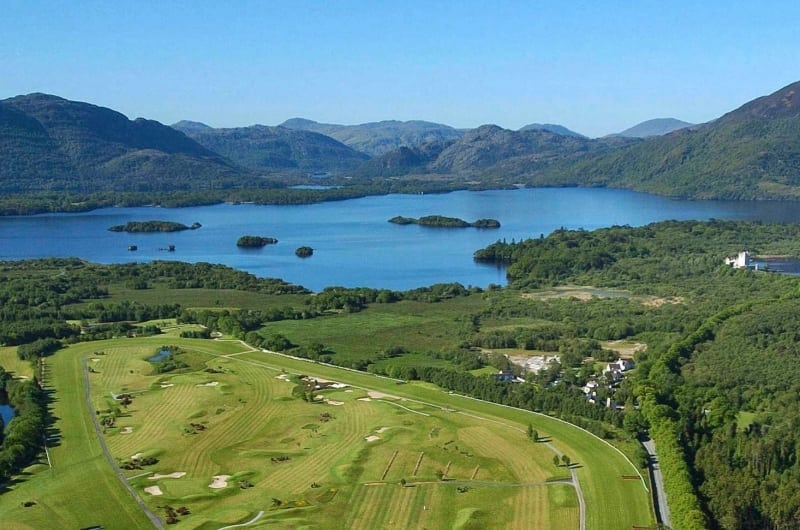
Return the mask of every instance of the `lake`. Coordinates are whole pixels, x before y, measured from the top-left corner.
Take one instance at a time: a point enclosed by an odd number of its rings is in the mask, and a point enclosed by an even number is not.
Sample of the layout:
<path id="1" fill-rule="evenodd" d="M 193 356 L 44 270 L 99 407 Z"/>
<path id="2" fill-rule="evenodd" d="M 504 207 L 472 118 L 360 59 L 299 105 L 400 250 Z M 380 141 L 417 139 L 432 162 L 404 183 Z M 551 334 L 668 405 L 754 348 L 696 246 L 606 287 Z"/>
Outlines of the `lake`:
<path id="1" fill-rule="evenodd" d="M 695 201 L 677 200 L 624 190 L 561 188 L 541 188 L 417 195 L 390 195 L 298 206 L 220 205 L 171 209 L 147 207 L 102 209 L 79 214 L 52 214 L 18 217 L 0 217 L 0 261 L 47 257 L 76 257 L 99 263 L 119 263 L 161 260 L 220 263 L 264 277 L 279 278 L 318 291 L 327 286 L 370 287 L 402 290 L 444 282 L 458 282 L 466 286 L 506 285 L 504 269 L 472 261 L 474 251 L 500 239 L 513 240 L 539 237 L 561 227 L 593 229 L 615 225 L 638 226 L 661 220 L 716 219 L 760 220 L 770 222 L 800 222 L 800 203 L 784 202 Z M 398 215 L 412 217 L 439 215 L 458 217 L 470 222 L 484 217 L 500 220 L 500 229 L 450 229 L 391 224 L 387 220 Z M 136 234 L 108 232 L 110 226 L 145 220 L 168 220 L 185 224 L 202 223 L 201 229 L 170 233 Z M 239 249 L 235 243 L 244 234 L 278 238 L 278 244 L 258 249 Z M 299 246 L 312 246 L 315 255 L 306 259 L 295 257 L 294 250 Z M 175 244 L 175 252 L 158 250 Z M 127 250 L 133 244 L 138 251 Z"/>
<path id="2" fill-rule="evenodd" d="M 5 404 L 0 404 L 0 418 L 2 418 L 3 424 L 3 428 L 0 430 L 4 431 L 14 416 L 14 412 L 13 408 L 9 405 Z"/>

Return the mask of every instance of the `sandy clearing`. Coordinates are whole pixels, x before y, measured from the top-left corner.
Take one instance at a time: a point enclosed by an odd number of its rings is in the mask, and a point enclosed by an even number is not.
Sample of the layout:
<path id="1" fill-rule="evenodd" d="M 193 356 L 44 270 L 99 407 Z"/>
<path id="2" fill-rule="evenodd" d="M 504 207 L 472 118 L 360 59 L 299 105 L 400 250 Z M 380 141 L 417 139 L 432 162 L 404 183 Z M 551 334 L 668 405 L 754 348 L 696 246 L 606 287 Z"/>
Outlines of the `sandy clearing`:
<path id="1" fill-rule="evenodd" d="M 172 478 L 176 479 L 181 478 L 186 475 L 186 472 L 174 472 L 169 474 L 155 474 L 147 478 L 151 480 L 156 480 L 166 478 Z"/>
<path id="2" fill-rule="evenodd" d="M 121 429 L 120 434 L 130 434 L 133 432 L 133 428 L 129 426 Z"/>
<path id="3" fill-rule="evenodd" d="M 636 353 L 647 350 L 647 343 L 631 342 L 620 340 L 615 341 L 609 341 L 605 343 L 601 343 L 604 348 L 614 351 L 619 354 L 623 358 L 633 358 Z"/>
<path id="4" fill-rule="evenodd" d="M 144 490 L 147 493 L 151 495 L 158 496 L 163 495 L 163 493 L 159 486 L 151 486 L 149 487 L 145 487 Z"/>
<path id="5" fill-rule="evenodd" d="M 375 435 L 371 435 L 369 436 L 368 436 L 364 439 L 368 442 L 371 442 L 376 441 L 381 439 L 379 436 Z"/>
<path id="6" fill-rule="evenodd" d="M 213 479 L 212 483 L 208 487 L 215 489 L 219 489 L 224 488 L 228 486 L 227 480 L 232 477 L 229 475 L 218 475 L 212 477 Z"/>

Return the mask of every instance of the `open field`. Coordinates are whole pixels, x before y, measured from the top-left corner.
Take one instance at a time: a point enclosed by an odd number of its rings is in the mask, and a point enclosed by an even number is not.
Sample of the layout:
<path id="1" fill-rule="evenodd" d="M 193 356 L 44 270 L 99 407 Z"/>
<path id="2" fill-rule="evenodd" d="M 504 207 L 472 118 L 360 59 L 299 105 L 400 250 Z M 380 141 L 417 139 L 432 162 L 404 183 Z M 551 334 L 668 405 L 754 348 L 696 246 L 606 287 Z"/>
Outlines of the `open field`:
<path id="1" fill-rule="evenodd" d="M 412 301 L 406 301 L 390 304 L 373 304 L 361 312 L 327 316 L 310 320 L 290 320 L 266 323 L 260 332 L 264 335 L 282 334 L 296 344 L 305 345 L 315 342 L 321 342 L 334 351 L 337 358 L 348 359 L 374 358 L 376 353 L 393 346 L 402 346 L 411 351 L 422 352 L 451 348 L 460 341 L 459 333 L 466 324 L 455 319 L 459 316 L 483 306 L 485 301 L 479 296 L 467 296 L 448 300 L 435 304 Z"/>
<path id="2" fill-rule="evenodd" d="M 55 404 L 62 446 L 51 449 L 54 470 L 40 466 L 3 495 L 0 521 L 15 521 L 13 528 L 41 528 L 54 521 L 60 528 L 103 524 L 106 529 L 148 527 L 148 523 L 102 456 L 83 397 L 83 358 L 92 369 L 90 374 L 92 407 L 98 411 L 121 409 L 115 424 L 104 433 L 112 455 L 120 463 L 143 457 L 157 457 L 157 464 L 122 473 L 157 516 L 166 516 L 161 506 L 186 507 L 191 515 L 181 516 L 177 528 L 217 528 L 262 516 L 249 527 L 374 528 L 578 528 L 580 515 L 569 469 L 553 466 L 554 448 L 572 457 L 587 506 L 587 529 L 624 528 L 652 523 L 648 497 L 642 482 L 620 479 L 636 472 L 617 452 L 589 434 L 552 419 L 448 394 L 427 383 L 410 384 L 253 350 L 237 341 L 193 340 L 162 336 L 136 339 L 118 339 L 72 346 L 47 359 L 59 400 Z M 180 354 L 196 371 L 155 375 L 146 359 L 164 344 L 177 344 L 188 353 Z M 351 388 L 322 390 L 315 404 L 292 396 L 291 375 L 297 372 L 350 384 Z M 532 443 L 524 434 L 530 422 L 550 443 Z M 133 400 L 126 408 L 111 396 L 129 393 Z M 32 497 L 38 504 L 24 509 L 20 504 Z"/>
<path id="3" fill-rule="evenodd" d="M 12 372 L 14 377 L 20 377 L 29 378 L 33 376 L 33 365 L 28 361 L 20 360 L 17 355 L 17 347 L 0 347 L 0 365 L 8 372 Z"/>

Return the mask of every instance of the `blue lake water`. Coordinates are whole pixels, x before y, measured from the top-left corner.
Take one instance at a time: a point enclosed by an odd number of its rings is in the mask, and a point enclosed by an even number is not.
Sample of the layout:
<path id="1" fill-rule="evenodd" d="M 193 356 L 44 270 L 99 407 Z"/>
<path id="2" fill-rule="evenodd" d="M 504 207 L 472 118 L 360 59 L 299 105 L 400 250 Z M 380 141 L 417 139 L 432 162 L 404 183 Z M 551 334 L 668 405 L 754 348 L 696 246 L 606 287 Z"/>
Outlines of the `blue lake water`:
<path id="1" fill-rule="evenodd" d="M 73 256 L 99 263 L 121 263 L 161 259 L 225 264 L 264 277 L 280 278 L 318 291 L 327 286 L 361 286 L 396 289 L 407 289 L 444 282 L 459 282 L 466 286 L 505 285 L 505 270 L 472 261 L 474 251 L 500 239 L 515 240 L 538 237 L 561 227 L 593 229 L 615 225 L 637 226 L 666 219 L 741 219 L 774 222 L 800 222 L 800 202 L 683 201 L 623 190 L 600 189 L 546 188 L 419 195 L 391 195 L 298 206 L 219 205 L 172 209 L 147 207 L 102 209 L 80 214 L 55 214 L 0 218 L 0 260 Z M 418 217 L 435 214 L 461 218 L 471 222 L 481 218 L 496 218 L 503 226 L 495 230 L 433 228 L 388 223 L 393 216 Z M 164 220 L 203 224 L 201 229 L 175 233 L 135 234 L 108 232 L 110 226 L 144 220 Z M 235 243 L 242 234 L 276 237 L 279 243 L 259 249 L 239 249 Z M 299 246 L 312 246 L 315 255 L 307 259 L 298 259 L 293 252 Z M 175 253 L 158 250 L 175 244 Z M 137 245 L 138 251 L 127 251 L 129 245 Z"/>
<path id="2" fill-rule="evenodd" d="M 153 363 L 157 363 L 162 361 L 166 359 L 171 353 L 171 351 L 167 349 L 163 349 L 154 355 L 146 359 L 149 362 Z"/>
<path id="3" fill-rule="evenodd" d="M 3 431 L 9 423 L 14 416 L 14 412 L 13 408 L 9 405 L 4 405 L 0 404 L 0 418 L 2 418 L 3 424 Z"/>

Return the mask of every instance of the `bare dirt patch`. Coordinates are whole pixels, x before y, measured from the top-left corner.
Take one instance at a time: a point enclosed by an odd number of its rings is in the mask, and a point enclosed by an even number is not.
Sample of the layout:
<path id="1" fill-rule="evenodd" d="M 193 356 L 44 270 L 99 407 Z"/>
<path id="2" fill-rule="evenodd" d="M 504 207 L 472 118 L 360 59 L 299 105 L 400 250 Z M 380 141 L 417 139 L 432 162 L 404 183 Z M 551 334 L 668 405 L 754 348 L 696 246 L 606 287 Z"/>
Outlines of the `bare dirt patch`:
<path id="1" fill-rule="evenodd" d="M 533 292 L 523 293 L 520 296 L 525 299 L 544 300 L 559 298 L 574 298 L 581 301 L 587 301 L 593 298 L 630 298 L 634 296 L 631 292 L 625 290 L 609 288 L 601 288 L 590 286 L 560 286 L 549 289 L 545 289 Z"/>
<path id="2" fill-rule="evenodd" d="M 154 496 L 158 496 L 163 495 L 163 493 L 159 486 L 150 486 L 144 488 L 144 491 L 149 494 Z"/>
<path id="3" fill-rule="evenodd" d="M 647 349 L 647 344 L 638 342 L 633 342 L 621 340 L 614 341 L 609 341 L 602 343 L 603 348 L 614 351 L 622 358 L 633 358 L 637 352 L 646 351 Z"/>
<path id="4" fill-rule="evenodd" d="M 208 487 L 215 489 L 220 489 L 224 488 L 228 486 L 227 480 L 232 477 L 229 475 L 218 475 L 212 477 L 213 479 L 212 483 Z"/>
<path id="5" fill-rule="evenodd" d="M 167 474 L 155 474 L 149 477 L 148 476 L 149 480 L 156 480 L 166 478 L 171 478 L 176 479 L 181 478 L 186 475 L 186 472 L 174 472 Z"/>
<path id="6" fill-rule="evenodd" d="M 642 305 L 648 307 L 657 308 L 669 304 L 681 304 L 685 302 L 685 298 L 680 296 L 674 297 L 646 297 L 641 300 Z"/>

